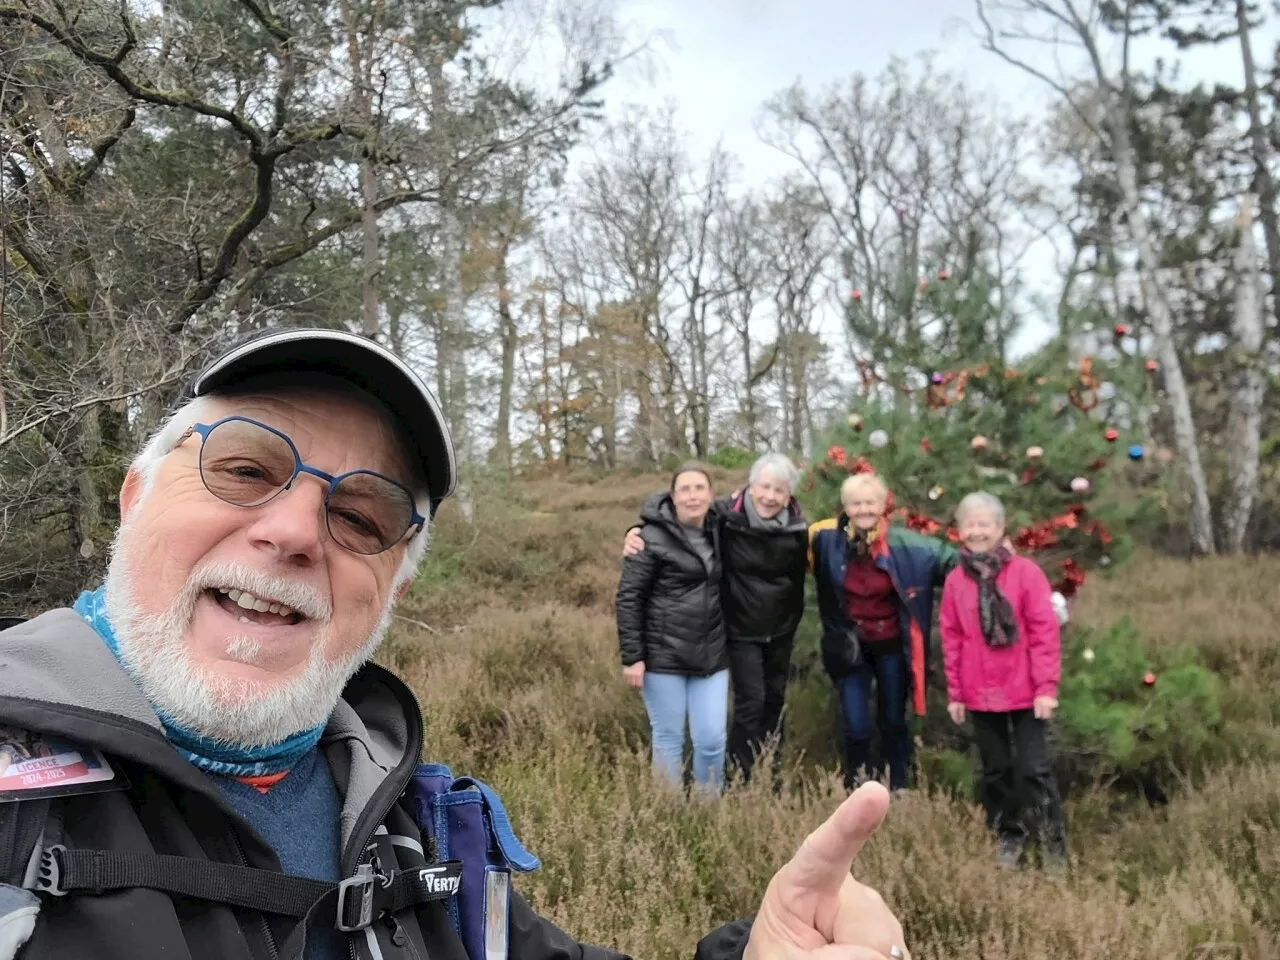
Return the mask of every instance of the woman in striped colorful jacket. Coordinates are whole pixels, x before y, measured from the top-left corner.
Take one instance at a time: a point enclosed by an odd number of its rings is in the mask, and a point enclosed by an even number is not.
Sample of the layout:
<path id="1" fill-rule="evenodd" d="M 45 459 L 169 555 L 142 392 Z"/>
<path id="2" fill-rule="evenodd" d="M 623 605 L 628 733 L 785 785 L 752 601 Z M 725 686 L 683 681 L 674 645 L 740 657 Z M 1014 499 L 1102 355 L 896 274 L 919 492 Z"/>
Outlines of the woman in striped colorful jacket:
<path id="1" fill-rule="evenodd" d="M 810 526 L 811 555 L 822 624 L 822 660 L 839 693 L 845 728 L 844 768 L 846 785 L 851 789 L 861 777 L 879 778 L 887 761 L 890 790 L 905 790 L 912 757 L 912 744 L 907 722 L 908 700 L 918 716 L 925 714 L 925 690 L 935 589 L 939 589 L 959 557 L 955 549 L 946 543 L 888 523 L 886 512 L 889 491 L 881 477 L 872 473 L 852 474 L 841 487 L 842 514 Z M 871 745 L 878 727 L 881 739 L 880 762 L 870 763 Z M 873 685 L 876 689 L 877 717 L 873 721 L 871 705 Z"/>

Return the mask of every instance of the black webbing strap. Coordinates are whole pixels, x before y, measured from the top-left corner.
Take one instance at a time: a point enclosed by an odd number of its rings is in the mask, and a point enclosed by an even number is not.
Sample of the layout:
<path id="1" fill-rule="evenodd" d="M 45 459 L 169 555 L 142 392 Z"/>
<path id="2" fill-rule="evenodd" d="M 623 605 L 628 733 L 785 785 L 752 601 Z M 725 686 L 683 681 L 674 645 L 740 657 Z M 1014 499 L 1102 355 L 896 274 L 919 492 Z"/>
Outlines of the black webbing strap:
<path id="1" fill-rule="evenodd" d="M 44 829 L 50 807 L 50 799 L 44 798 L 23 800 L 6 804 L 0 817 L 0 883 L 21 886 L 30 860 Z"/>
<path id="2" fill-rule="evenodd" d="M 244 866 L 177 856 L 129 854 L 112 851 L 68 849 L 54 845 L 43 852 L 37 891 L 59 896 L 67 894 L 97 894 L 131 888 L 149 888 L 181 896 L 212 901 L 267 913 L 298 917 L 305 915 L 312 904 L 334 888 L 334 884 Z"/>
<path id="3" fill-rule="evenodd" d="M 334 884 L 257 868 L 177 856 L 128 854 L 112 851 L 67 849 L 59 845 L 44 849 L 35 890 L 56 896 L 99 893 L 139 887 L 268 913 L 304 918 L 319 901 L 336 893 L 336 906 L 330 922 L 336 929 L 347 932 L 363 929 L 379 917 L 434 900 L 446 899 L 458 892 L 461 876 L 461 862 L 449 861 L 381 876 L 368 864 L 362 865 L 356 876 Z"/>

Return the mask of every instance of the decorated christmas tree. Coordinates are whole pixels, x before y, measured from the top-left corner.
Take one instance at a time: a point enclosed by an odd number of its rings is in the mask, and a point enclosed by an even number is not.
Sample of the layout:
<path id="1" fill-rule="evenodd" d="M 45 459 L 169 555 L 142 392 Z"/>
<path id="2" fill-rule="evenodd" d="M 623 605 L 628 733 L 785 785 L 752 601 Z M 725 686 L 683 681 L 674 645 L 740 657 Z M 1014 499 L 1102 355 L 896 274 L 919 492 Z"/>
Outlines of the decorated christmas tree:
<path id="1" fill-rule="evenodd" d="M 1014 331 L 994 287 L 980 271 L 955 279 L 943 268 L 926 281 L 913 280 L 893 305 L 871 304 L 855 286 L 850 292 L 847 317 L 858 352 L 855 361 L 860 382 L 844 423 L 834 426 L 804 482 L 804 497 L 814 517 L 838 513 L 840 484 L 851 471 L 873 469 L 885 478 L 892 492 L 891 519 L 923 533 L 956 539 L 953 510 L 964 495 L 981 488 L 1001 498 L 1007 510 L 1007 530 L 1018 552 L 1035 558 L 1064 597 L 1073 598 L 1091 568 L 1121 560 L 1128 544 L 1124 528 L 1142 501 L 1127 494 L 1117 497 L 1113 482 L 1121 470 L 1140 482 L 1156 469 L 1148 459 L 1146 427 L 1157 399 L 1158 366 L 1141 356 L 1125 325 L 1102 317 L 1075 316 L 1062 325 L 1074 335 L 1059 335 L 1031 355 L 1011 361 L 1007 345 Z"/>

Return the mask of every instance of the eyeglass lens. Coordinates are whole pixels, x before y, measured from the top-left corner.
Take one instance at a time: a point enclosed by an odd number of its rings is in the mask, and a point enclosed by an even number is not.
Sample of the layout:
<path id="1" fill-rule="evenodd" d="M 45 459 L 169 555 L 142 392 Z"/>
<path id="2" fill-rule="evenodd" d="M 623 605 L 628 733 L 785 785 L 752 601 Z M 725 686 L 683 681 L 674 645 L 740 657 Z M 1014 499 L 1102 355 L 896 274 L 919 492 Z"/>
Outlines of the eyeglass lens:
<path id="1" fill-rule="evenodd" d="M 200 468 L 204 484 L 215 497 L 234 505 L 247 507 L 260 506 L 285 490 L 293 480 L 297 463 L 292 446 L 281 436 L 257 424 L 245 420 L 233 419 L 221 422 L 208 432 L 201 449 Z M 343 477 L 330 493 L 327 503 L 326 520 L 331 537 L 344 548 L 367 555 L 383 552 L 401 539 L 412 524 L 414 508 L 409 491 L 388 479 L 368 472 L 356 472 Z"/>

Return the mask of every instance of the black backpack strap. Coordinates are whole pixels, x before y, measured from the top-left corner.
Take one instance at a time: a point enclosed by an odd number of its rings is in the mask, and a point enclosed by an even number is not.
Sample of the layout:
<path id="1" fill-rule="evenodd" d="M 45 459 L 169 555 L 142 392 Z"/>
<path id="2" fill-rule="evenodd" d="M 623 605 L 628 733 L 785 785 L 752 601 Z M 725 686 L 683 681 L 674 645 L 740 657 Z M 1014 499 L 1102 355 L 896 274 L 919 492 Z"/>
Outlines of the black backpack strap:
<path id="1" fill-rule="evenodd" d="M 70 849 L 54 844 L 42 851 L 39 873 L 34 888 L 38 892 L 56 896 L 71 894 L 91 895 L 131 888 L 149 888 L 180 896 L 211 901 L 267 913 L 298 917 L 305 915 L 313 903 L 334 888 L 334 884 L 250 867 L 186 857 L 150 854 L 130 854 L 113 851 Z"/>
<path id="2" fill-rule="evenodd" d="M 21 887 L 48 819 L 50 801 L 47 797 L 16 801 L 0 806 L 0 883 Z"/>
<path id="3" fill-rule="evenodd" d="M 304 918 L 325 900 L 334 903 L 329 924 L 342 932 L 361 930 L 382 915 L 454 895 L 460 882 L 461 863 L 451 862 L 384 875 L 376 873 L 372 865 L 364 864 L 356 876 L 335 884 L 256 868 L 176 856 L 122 853 L 114 851 L 68 849 L 58 844 L 42 850 L 38 875 L 33 887 L 36 891 L 53 896 L 96 894 L 131 888 L 148 888 L 179 896 L 215 902 L 271 914 Z"/>

